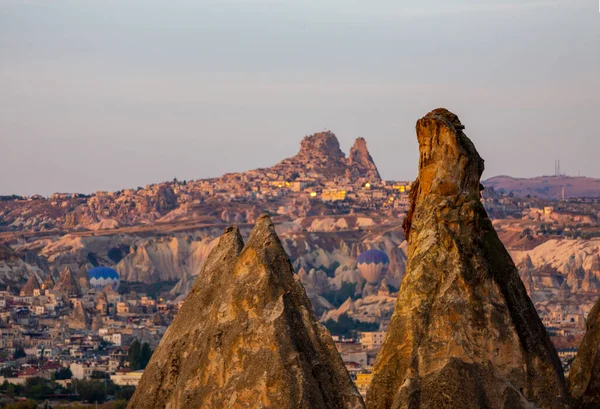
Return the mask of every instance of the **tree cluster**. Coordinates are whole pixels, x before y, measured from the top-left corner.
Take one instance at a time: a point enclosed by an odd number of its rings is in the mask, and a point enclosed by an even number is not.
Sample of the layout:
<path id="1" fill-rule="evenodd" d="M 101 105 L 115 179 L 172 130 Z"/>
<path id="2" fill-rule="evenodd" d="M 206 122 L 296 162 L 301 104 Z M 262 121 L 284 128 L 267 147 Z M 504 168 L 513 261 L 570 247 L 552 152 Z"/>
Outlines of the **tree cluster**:
<path id="1" fill-rule="evenodd" d="M 130 369 L 133 371 L 144 369 L 147 365 L 152 355 L 153 351 L 148 343 L 140 343 L 140 341 L 136 339 L 132 343 L 129 349 L 129 357 Z"/>

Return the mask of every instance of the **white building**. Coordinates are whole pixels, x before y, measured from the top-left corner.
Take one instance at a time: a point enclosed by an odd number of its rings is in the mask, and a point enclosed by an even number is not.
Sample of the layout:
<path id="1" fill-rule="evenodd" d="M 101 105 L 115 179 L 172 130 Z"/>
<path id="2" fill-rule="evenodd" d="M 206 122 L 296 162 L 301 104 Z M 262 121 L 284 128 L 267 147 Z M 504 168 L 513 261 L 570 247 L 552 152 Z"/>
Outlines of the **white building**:
<path id="1" fill-rule="evenodd" d="M 110 376 L 111 381 L 117 385 L 124 386 L 137 386 L 143 374 L 143 370 L 136 371 L 120 371 L 115 374 Z"/>

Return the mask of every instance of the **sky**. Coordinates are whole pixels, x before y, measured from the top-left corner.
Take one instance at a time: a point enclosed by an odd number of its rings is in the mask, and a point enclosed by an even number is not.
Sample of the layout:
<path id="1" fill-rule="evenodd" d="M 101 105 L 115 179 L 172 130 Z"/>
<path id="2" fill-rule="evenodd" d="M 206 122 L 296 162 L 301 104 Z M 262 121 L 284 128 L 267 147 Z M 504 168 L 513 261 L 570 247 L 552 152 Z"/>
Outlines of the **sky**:
<path id="1" fill-rule="evenodd" d="M 600 100 L 600 12 L 596 0 L 418 0 L 286 0 L 270 1 L 238 0 L 130 0 L 126 1 L 0 0 L 0 194 L 21 194 L 118 190 L 172 179 L 191 180 L 272 165 L 296 153 L 303 136 L 327 129 L 335 132 L 346 154 L 356 137 L 364 137 L 384 179 L 411 180 L 416 176 L 418 160 L 415 121 L 433 109 L 444 106 L 458 115 L 486 163 L 485 179 L 500 174 L 523 177 L 553 174 L 555 158 L 567 174 L 600 177 L 600 138 L 598 127 Z"/>

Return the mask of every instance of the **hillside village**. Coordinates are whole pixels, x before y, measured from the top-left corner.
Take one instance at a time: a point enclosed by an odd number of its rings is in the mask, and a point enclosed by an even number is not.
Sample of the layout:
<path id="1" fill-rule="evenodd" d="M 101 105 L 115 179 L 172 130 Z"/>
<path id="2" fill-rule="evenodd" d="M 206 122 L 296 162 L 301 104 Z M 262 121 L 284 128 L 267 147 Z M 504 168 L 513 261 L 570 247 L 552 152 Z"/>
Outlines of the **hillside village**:
<path id="1" fill-rule="evenodd" d="M 363 139 L 359 137 L 346 158 L 333 132 L 325 132 L 305 137 L 298 154 L 271 167 L 204 180 L 167 182 L 116 192 L 97 192 L 91 195 L 58 193 L 48 197 L 0 197 L 0 384 L 26 385 L 39 377 L 50 383 L 68 368 L 70 375 L 53 394 L 74 400 L 81 399 L 73 388 L 75 380 L 101 379 L 123 388 L 137 385 L 143 369 L 129 349 L 135 341 L 154 350 L 183 303 L 218 236 L 228 224 L 237 224 L 245 237 L 262 212 L 270 214 L 299 280 L 304 286 L 317 318 L 330 329 L 346 366 L 360 391 L 364 394 L 371 378 L 371 369 L 392 315 L 405 267 L 407 246 L 401 224 L 408 210 L 412 182 L 382 180 Z M 585 329 L 586 317 L 600 295 L 600 196 L 551 199 L 532 196 L 518 197 L 497 187 L 484 190 L 482 200 L 496 229 L 519 269 L 520 276 L 568 371 Z M 366 281 L 356 263 L 360 254 L 373 248 L 389 255 L 389 264 L 375 283 Z M 87 272 L 98 265 L 112 267 L 120 276 L 120 286 L 91 286 Z"/>

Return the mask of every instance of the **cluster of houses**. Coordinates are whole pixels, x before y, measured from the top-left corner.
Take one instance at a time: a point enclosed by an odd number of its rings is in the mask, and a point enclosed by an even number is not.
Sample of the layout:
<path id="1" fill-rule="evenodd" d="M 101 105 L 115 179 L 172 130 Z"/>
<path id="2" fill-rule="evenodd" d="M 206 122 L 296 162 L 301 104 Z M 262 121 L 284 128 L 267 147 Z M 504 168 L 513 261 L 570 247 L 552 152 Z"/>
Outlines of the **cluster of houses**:
<path id="1" fill-rule="evenodd" d="M 338 337 L 334 337 L 335 343 L 338 350 L 350 375 L 361 393 L 364 397 L 372 378 L 372 368 L 377 354 L 383 343 L 385 336 L 385 332 L 381 331 L 376 331 L 372 332 L 359 332 L 356 339 L 341 339 Z"/>
<path id="2" fill-rule="evenodd" d="M 67 266 L 55 284 L 50 274 L 40 281 L 34 273 L 19 293 L 14 293 L 10 287 L 0 291 L 0 369 L 5 376 L 0 376 L 0 384 L 6 380 L 11 383 L 22 384 L 30 377 L 39 377 L 49 379 L 58 369 L 69 368 L 74 379 L 86 379 L 99 372 L 103 373 L 117 384 L 134 385 L 139 378 L 139 373 L 129 370 L 128 348 L 134 340 L 149 344 L 152 348 L 156 347 L 180 307 L 182 302 L 166 301 L 135 293 L 119 294 L 109 286 L 100 289 L 81 286 L 71 270 Z"/>

